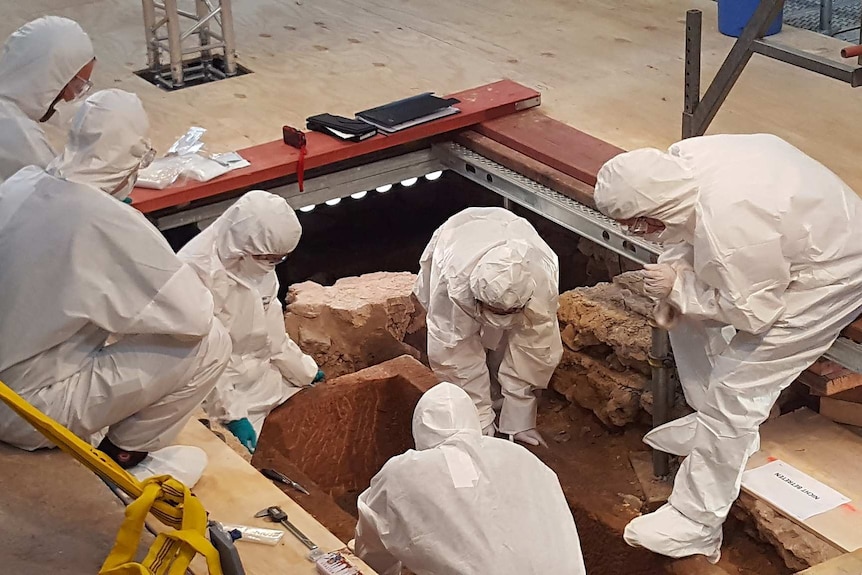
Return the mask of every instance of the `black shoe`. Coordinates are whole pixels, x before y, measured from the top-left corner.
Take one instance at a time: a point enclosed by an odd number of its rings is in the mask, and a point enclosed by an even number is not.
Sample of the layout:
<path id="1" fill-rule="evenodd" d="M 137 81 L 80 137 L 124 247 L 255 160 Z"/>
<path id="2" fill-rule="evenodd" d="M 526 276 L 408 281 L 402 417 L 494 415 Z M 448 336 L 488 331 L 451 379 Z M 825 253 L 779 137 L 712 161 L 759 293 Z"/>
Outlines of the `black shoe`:
<path id="1" fill-rule="evenodd" d="M 127 451 L 120 448 L 115 445 L 105 436 L 97 448 L 104 453 L 118 464 L 122 469 L 129 469 L 137 465 L 146 458 L 149 452 L 135 451 Z"/>

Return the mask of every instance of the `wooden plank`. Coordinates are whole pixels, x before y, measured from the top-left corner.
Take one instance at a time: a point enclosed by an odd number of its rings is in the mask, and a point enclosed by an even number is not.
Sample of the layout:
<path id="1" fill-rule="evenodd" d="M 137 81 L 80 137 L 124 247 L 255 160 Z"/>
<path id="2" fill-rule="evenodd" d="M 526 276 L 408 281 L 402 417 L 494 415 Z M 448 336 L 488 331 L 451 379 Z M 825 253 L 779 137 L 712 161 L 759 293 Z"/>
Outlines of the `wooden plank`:
<path id="1" fill-rule="evenodd" d="M 525 155 L 590 185 L 595 186 L 597 173 L 605 162 L 624 151 L 615 146 L 576 129 L 562 122 L 553 119 L 535 110 L 531 110 L 485 122 L 475 128 L 477 132 Z"/>
<path id="2" fill-rule="evenodd" d="M 862 549 L 843 555 L 807 569 L 798 573 L 798 575 L 862 575 Z"/>
<path id="3" fill-rule="evenodd" d="M 267 506 L 278 505 L 287 513 L 290 520 L 325 552 L 345 549 L 346 545 L 333 535 L 281 490 L 264 477 L 242 458 L 197 421 L 191 419 L 177 439 L 177 444 L 198 446 L 207 453 L 209 460 L 208 466 L 203 476 L 194 489 L 194 493 L 202 502 L 213 520 L 225 523 L 274 528 L 280 527 L 261 519 L 254 518 L 254 514 Z M 289 573 L 293 575 L 312 575 L 316 573 L 315 568 L 306 558 L 307 550 L 291 533 L 286 533 L 280 543 L 274 546 L 238 542 L 237 546 L 247 575 L 270 575 L 276 573 Z M 368 566 L 356 559 L 355 565 L 365 574 L 375 574 Z"/>
<path id="4" fill-rule="evenodd" d="M 508 168 L 513 170 L 581 203 L 594 207 L 593 194 L 593 187 L 571 176 L 553 168 L 474 131 L 470 130 L 456 135 L 454 141 Z"/>
<path id="5" fill-rule="evenodd" d="M 834 398 L 834 399 L 849 402 L 862 403 L 862 388 L 854 388 L 856 389 L 849 390 L 830 396 Z"/>
<path id="6" fill-rule="evenodd" d="M 822 397 L 820 400 L 820 414 L 825 417 L 837 423 L 858 426 L 862 426 L 862 403 L 858 403 L 839 400 L 832 397 Z"/>
<path id="7" fill-rule="evenodd" d="M 820 376 L 810 371 L 806 371 L 799 375 L 798 381 L 808 386 L 814 395 L 826 396 L 830 396 L 862 386 L 862 374 L 850 373 L 846 375 L 841 375 L 837 377 L 829 376 Z"/>
<path id="8" fill-rule="evenodd" d="M 747 469 L 757 468 L 775 459 L 779 459 L 835 489 L 850 498 L 851 502 L 825 513 L 810 518 L 798 524 L 845 552 L 853 551 L 862 548 L 862 482 L 858 481 L 862 473 L 862 438 L 812 411 L 804 408 L 766 422 L 760 427 L 761 441 L 761 450 L 752 456 Z"/>
<path id="9" fill-rule="evenodd" d="M 525 107 L 538 105 L 541 96 L 536 91 L 509 80 L 503 80 L 450 95 L 461 102 L 454 106 L 460 109 L 460 113 L 386 136 L 378 135 L 358 143 L 348 142 L 317 132 L 307 132 L 308 152 L 304 162 L 306 170 L 360 157 L 459 130 L 477 123 L 509 114 Z M 295 174 L 300 152 L 279 140 L 238 151 L 252 166 L 231 172 L 208 182 L 194 182 L 163 190 L 135 189 L 132 194 L 134 206 L 144 213 L 150 212 L 253 186 L 263 182 Z M 272 132 L 279 133 L 279 126 L 274 123 Z"/>
<path id="10" fill-rule="evenodd" d="M 842 332 L 842 335 L 858 343 L 862 343 L 862 318 L 856 320 Z"/>

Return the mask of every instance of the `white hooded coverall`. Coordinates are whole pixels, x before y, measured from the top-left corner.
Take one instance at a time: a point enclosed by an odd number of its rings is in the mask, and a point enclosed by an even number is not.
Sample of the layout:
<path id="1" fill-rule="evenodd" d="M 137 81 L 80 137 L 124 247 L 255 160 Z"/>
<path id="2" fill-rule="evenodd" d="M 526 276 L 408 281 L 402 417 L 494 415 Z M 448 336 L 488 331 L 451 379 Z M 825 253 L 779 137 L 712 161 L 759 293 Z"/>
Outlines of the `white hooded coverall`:
<path id="1" fill-rule="evenodd" d="M 0 186 L 0 350 L 0 379 L 33 405 L 86 440 L 107 427 L 107 438 L 117 447 L 131 451 L 153 451 L 170 443 L 195 409 L 214 386 L 230 355 L 230 342 L 224 327 L 213 318 L 212 297 L 192 270 L 178 259 L 165 240 L 140 212 L 107 194 L 128 178 L 149 149 L 147 116 L 136 96 L 116 89 L 90 95 L 76 115 L 65 152 L 45 170 L 34 166 L 23 169 Z M 0 440 L 26 449 L 49 446 L 46 439 L 4 405 L 0 407 Z M 115 344 L 105 345 L 110 334 L 119 339 Z"/>
<path id="2" fill-rule="evenodd" d="M 416 405 L 412 426 L 416 448 L 388 461 L 357 500 L 359 516 L 355 542 L 357 555 L 382 575 L 399 575 L 403 565 L 417 575 L 544 575 L 548 574 L 585 575 L 585 570 L 576 526 L 555 473 L 523 447 L 505 440 L 483 436 L 475 408 L 466 392 L 453 384 L 441 383 L 427 391 Z"/>
<path id="3" fill-rule="evenodd" d="M 441 379 L 454 383 L 466 391 L 476 406 L 483 429 L 494 422 L 491 393 L 491 378 L 495 376 L 504 397 L 499 423 L 500 432 L 512 434 L 535 428 L 537 402 L 533 390 L 546 388 L 563 352 L 556 313 L 558 306 L 558 257 L 526 220 L 502 208 L 469 208 L 451 217 L 434 233 L 421 258 L 415 294 L 427 312 L 428 354 L 431 367 Z M 497 315 L 484 310 L 480 301 L 499 309 L 524 308 L 522 312 L 506 316 Z M 493 351 L 486 358 L 486 349 Z"/>
<path id="4" fill-rule="evenodd" d="M 46 16 L 23 25 L 7 39 L 0 56 L 0 183 L 25 166 L 34 165 L 45 168 L 56 155 L 38 123 L 64 88 L 94 57 L 94 50 L 89 37 L 75 21 L 55 16 Z"/>
<path id="5" fill-rule="evenodd" d="M 600 210 L 614 219 L 653 217 L 667 224 L 662 240 L 671 244 L 658 261 L 673 266 L 677 275 L 667 301 L 682 318 L 669 334 L 687 401 L 698 412 L 686 420 L 669 423 L 673 452 L 688 456 L 678 472 L 668 506 L 632 522 L 626 530 L 627 541 L 673 557 L 701 553 L 717 561 L 721 540 L 721 526 L 738 494 L 747 459 L 758 446 L 758 430 L 783 389 L 830 347 L 842 330 L 859 315 L 862 296 L 862 200 L 830 170 L 775 135 L 721 135 L 693 138 L 674 144 L 667 154 L 653 149 L 637 150 L 612 159 L 600 170 L 594 198 Z M 662 427 L 651 433 L 659 441 Z"/>
<path id="6" fill-rule="evenodd" d="M 244 195 L 208 227 L 180 250 L 179 257 L 194 269 L 212 293 L 216 315 L 229 331 L 233 348 L 228 366 L 205 404 L 209 416 L 225 422 L 248 418 L 259 436 L 266 415 L 302 388 L 311 385 L 319 369 L 312 357 L 303 353 L 286 334 L 282 307 L 277 297 L 279 287 L 274 265 L 252 260 L 251 255 L 285 255 L 293 251 L 300 240 L 301 226 L 293 210 L 283 198 L 264 191 L 250 191 Z"/>

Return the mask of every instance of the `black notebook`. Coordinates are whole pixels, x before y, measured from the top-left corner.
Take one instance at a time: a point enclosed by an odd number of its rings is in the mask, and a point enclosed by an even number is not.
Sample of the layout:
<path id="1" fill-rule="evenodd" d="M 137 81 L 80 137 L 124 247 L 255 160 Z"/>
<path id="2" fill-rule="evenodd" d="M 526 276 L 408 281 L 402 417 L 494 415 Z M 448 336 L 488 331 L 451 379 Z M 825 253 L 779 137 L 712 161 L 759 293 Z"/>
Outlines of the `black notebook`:
<path id="1" fill-rule="evenodd" d="M 445 99 L 435 96 L 429 92 L 407 98 L 357 113 L 356 117 L 386 132 L 394 132 L 436 119 L 459 113 L 458 109 L 452 106 L 460 101 L 453 98 Z"/>
<path id="2" fill-rule="evenodd" d="M 360 120 L 347 118 L 326 113 L 307 118 L 307 129 L 331 135 L 340 139 L 350 141 L 361 141 L 371 137 L 377 133 L 377 129 L 373 126 Z"/>

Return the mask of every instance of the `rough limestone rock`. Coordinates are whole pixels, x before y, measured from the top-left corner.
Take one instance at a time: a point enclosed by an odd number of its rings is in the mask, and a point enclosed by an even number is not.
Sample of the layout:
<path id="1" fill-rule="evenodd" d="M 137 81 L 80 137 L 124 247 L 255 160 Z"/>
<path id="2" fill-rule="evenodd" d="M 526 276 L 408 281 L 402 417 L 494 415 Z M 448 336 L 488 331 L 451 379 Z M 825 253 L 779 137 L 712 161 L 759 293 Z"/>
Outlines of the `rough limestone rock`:
<path id="1" fill-rule="evenodd" d="M 405 354 L 422 359 L 425 318 L 424 311 L 412 295 L 416 275 L 406 272 L 397 273 L 379 272 L 360 276 L 340 279 L 333 286 L 325 287 L 313 282 L 295 284 L 289 288 L 285 325 L 288 333 L 304 352 L 310 354 L 329 378 L 351 373 Z"/>
<path id="2" fill-rule="evenodd" d="M 593 411 L 604 424 L 613 427 L 621 427 L 633 422 L 649 422 L 652 411 L 652 396 L 649 386 L 651 374 L 648 359 L 651 342 L 651 324 L 654 302 L 643 294 L 642 275 L 638 272 L 628 272 L 615 277 L 612 282 L 572 290 L 561 295 L 558 315 L 564 347 L 564 355 L 551 381 L 551 386 L 571 401 Z M 671 414 L 676 418 L 689 412 L 680 393 Z"/>
<path id="3" fill-rule="evenodd" d="M 842 554 L 840 550 L 801 527 L 786 517 L 780 514 L 762 501 L 746 493 L 742 493 L 733 508 L 734 515 L 746 524 L 746 530 L 754 537 L 773 545 L 788 567 L 794 572 L 800 571 L 819 564 Z"/>
<path id="4" fill-rule="evenodd" d="M 551 381 L 553 389 L 562 394 L 569 400 L 593 411 L 604 424 L 613 427 L 620 427 L 641 419 L 641 396 L 649 382 L 646 376 L 634 370 L 617 371 L 601 360 L 582 352 L 564 349 L 563 357 Z"/>

